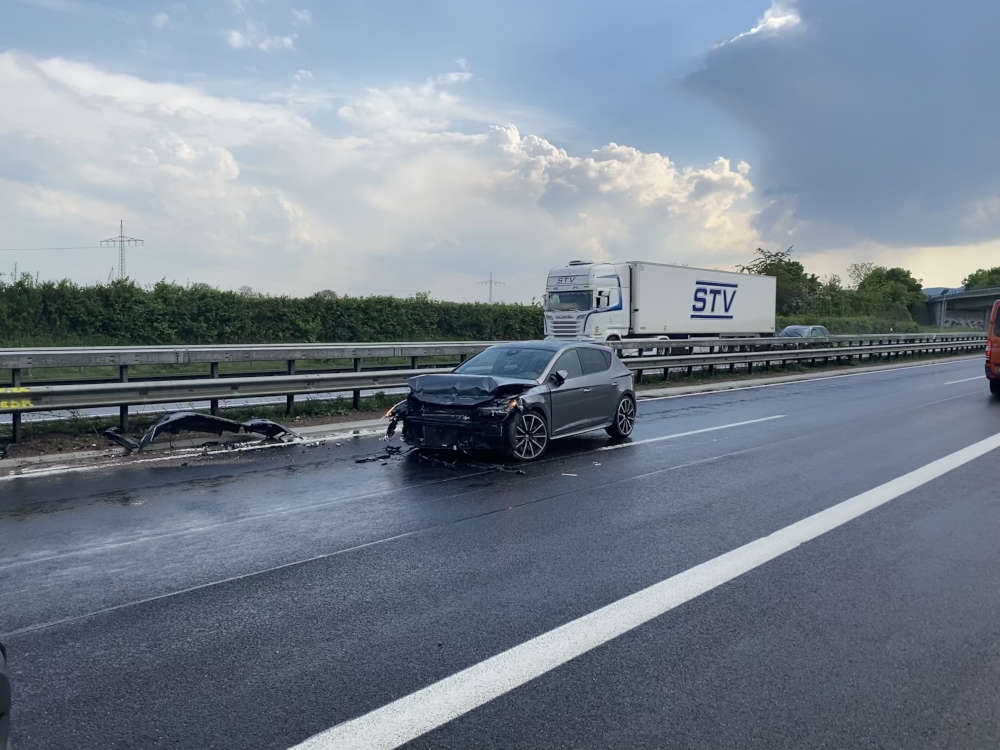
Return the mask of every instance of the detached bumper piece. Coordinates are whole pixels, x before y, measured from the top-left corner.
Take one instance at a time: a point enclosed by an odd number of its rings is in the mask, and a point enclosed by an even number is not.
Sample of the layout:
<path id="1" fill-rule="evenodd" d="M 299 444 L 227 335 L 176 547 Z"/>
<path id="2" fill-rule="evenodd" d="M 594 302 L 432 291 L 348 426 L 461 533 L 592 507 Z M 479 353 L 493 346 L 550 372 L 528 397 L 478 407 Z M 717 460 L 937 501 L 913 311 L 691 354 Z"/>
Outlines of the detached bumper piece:
<path id="1" fill-rule="evenodd" d="M 105 431 L 104 436 L 124 447 L 130 452 L 134 450 L 141 451 L 163 433 L 174 435 L 181 431 L 194 431 L 215 434 L 221 436 L 224 432 L 260 434 L 269 439 L 289 437 L 294 438 L 299 437 L 295 432 L 268 419 L 256 418 L 244 422 L 188 411 L 167 414 L 156 422 L 143 436 L 138 444 L 117 432 Z"/>

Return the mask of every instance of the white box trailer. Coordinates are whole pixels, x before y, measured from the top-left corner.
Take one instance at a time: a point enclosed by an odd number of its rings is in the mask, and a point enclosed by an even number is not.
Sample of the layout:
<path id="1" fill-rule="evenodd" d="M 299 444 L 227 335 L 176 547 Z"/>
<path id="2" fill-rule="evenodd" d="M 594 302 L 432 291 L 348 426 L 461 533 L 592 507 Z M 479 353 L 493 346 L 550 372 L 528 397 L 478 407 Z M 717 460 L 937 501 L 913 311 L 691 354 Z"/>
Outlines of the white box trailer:
<path id="1" fill-rule="evenodd" d="M 675 338 L 729 336 L 773 336 L 775 329 L 775 277 L 638 261 L 618 263 L 595 263 L 573 261 L 548 273 L 544 308 L 546 337 L 603 341 L 633 338 Z"/>

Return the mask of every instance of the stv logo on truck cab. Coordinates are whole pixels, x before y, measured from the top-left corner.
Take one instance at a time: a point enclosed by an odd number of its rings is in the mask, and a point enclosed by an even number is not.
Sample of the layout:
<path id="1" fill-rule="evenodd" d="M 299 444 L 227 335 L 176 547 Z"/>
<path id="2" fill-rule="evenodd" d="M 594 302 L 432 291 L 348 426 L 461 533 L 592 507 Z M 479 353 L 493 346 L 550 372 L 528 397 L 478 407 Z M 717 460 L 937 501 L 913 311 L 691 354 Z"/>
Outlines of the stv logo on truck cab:
<path id="1" fill-rule="evenodd" d="M 691 319 L 733 319 L 732 308 L 738 288 L 738 284 L 712 281 L 696 281 L 694 290 Z"/>

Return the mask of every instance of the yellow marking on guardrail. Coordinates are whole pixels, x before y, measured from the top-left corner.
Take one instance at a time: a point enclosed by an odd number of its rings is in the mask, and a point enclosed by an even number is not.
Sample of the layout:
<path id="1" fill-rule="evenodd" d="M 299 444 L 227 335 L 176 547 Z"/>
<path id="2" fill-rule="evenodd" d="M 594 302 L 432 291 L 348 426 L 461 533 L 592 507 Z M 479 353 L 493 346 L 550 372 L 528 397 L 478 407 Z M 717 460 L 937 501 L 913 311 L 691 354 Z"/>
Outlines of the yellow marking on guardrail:
<path id="1" fill-rule="evenodd" d="M 30 399 L 24 398 L 25 399 L 0 400 L 0 409 L 15 409 L 30 408 L 34 405 Z"/>
<path id="2" fill-rule="evenodd" d="M 7 387 L 5 388 L 0 388 L 0 394 L 25 393 L 27 393 L 29 389 L 26 387 Z"/>

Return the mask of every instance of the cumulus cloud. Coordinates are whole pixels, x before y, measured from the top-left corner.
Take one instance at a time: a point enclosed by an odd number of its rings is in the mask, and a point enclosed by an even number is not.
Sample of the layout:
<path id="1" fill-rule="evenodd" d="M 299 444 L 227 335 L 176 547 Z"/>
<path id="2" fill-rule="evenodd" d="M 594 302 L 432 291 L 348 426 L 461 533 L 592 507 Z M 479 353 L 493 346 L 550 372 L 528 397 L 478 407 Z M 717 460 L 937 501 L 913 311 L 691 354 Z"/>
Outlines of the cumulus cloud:
<path id="1" fill-rule="evenodd" d="M 241 29 L 227 29 L 224 35 L 228 46 L 234 49 L 254 48 L 262 52 L 269 53 L 276 51 L 294 49 L 297 37 L 295 33 L 283 35 L 269 34 L 267 28 L 264 24 L 247 18 Z"/>
<path id="2" fill-rule="evenodd" d="M 311 81 L 313 78 L 313 74 L 310 70 L 306 69 L 298 69 L 293 76 L 293 80 L 296 82 L 300 82 Z"/>
<path id="3" fill-rule="evenodd" d="M 764 13 L 755 26 L 750 29 L 740 33 L 723 43 L 733 43 L 743 38 L 758 34 L 771 34 L 783 31 L 787 32 L 796 27 L 801 25 L 801 19 L 794 0 L 773 0 L 771 5 Z"/>
<path id="4" fill-rule="evenodd" d="M 26 242 L 41 221 L 58 237 L 103 238 L 122 215 L 146 242 L 129 267 L 143 282 L 165 277 L 299 294 L 329 287 L 347 293 L 428 289 L 441 298 L 478 298 L 483 290 L 474 283 L 491 270 L 507 283 L 506 296 L 525 300 L 541 292 L 546 268 L 577 256 L 607 259 L 628 257 L 725 266 L 743 258 L 756 241 L 750 165 L 721 157 L 707 164 L 681 165 L 664 155 L 613 143 L 576 155 L 513 124 L 495 124 L 489 112 L 464 98 L 471 82 L 444 74 L 415 83 L 362 92 L 339 102 L 335 137 L 285 105 L 211 96 L 190 86 L 153 82 L 72 61 L 0 53 L 0 95 L 7 101 L 32 99 L 33 108 L 18 108 L 0 121 L 0 217 L 11 242 Z M 96 261 L 89 258 L 55 260 L 47 273 L 91 280 Z"/>
<path id="5" fill-rule="evenodd" d="M 306 9 L 292 9 L 293 21 L 299 25 L 308 25 L 312 23 L 312 15 L 310 10 Z"/>
<path id="6" fill-rule="evenodd" d="M 1000 16 L 987 3 L 960 0 L 945 7 L 929 0 L 887 0 L 883 2 L 800 0 L 794 4 L 775 2 L 756 26 L 710 51 L 702 69 L 687 77 L 686 87 L 719 105 L 756 134 L 761 145 L 754 181 L 768 204 L 755 223 L 764 236 L 776 242 L 795 242 L 803 251 L 875 243 L 881 246 L 950 246 L 1000 237 L 1000 216 L 995 198 L 1000 195 L 1000 175 L 992 155 L 1000 153 L 1000 98 L 995 96 L 995 72 L 1000 66 Z"/>
<path id="7" fill-rule="evenodd" d="M 169 21 L 169 17 L 167 13 L 161 11 L 156 13 L 153 17 L 152 21 L 153 25 L 156 29 L 163 29 L 167 26 Z"/>

